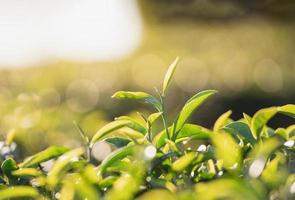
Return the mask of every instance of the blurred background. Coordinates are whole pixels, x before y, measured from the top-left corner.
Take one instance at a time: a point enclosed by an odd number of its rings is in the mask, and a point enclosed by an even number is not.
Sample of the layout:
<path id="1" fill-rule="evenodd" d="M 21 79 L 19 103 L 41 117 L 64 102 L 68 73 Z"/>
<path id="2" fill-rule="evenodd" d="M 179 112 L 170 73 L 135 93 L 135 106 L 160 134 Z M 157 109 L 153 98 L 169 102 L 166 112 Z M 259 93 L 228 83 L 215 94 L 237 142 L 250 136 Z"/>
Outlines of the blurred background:
<path id="1" fill-rule="evenodd" d="M 106 123 L 121 115 L 136 115 L 136 111 L 147 113 L 154 112 L 143 105 L 114 100 L 109 97 L 117 90 L 142 90 L 155 94 L 154 86 L 160 88 L 166 69 L 178 55 L 181 59 L 167 97 L 170 121 L 190 96 L 203 89 L 218 89 L 218 95 L 205 104 L 194 115 L 191 121 L 210 128 L 218 116 L 229 109 L 233 110 L 233 119 L 239 119 L 244 111 L 251 115 L 259 108 L 295 102 L 295 2 L 291 0 L 133 0 L 22 0 L 0 0 L 0 136 L 3 140 L 10 130 L 16 129 L 16 140 L 21 148 L 21 155 L 28 155 L 52 144 L 74 147 L 81 144 L 79 135 L 72 122 L 77 121 L 85 132 L 90 136 Z M 274 128 L 280 123 L 286 126 L 295 122 L 286 117 L 279 116 L 270 121 Z"/>

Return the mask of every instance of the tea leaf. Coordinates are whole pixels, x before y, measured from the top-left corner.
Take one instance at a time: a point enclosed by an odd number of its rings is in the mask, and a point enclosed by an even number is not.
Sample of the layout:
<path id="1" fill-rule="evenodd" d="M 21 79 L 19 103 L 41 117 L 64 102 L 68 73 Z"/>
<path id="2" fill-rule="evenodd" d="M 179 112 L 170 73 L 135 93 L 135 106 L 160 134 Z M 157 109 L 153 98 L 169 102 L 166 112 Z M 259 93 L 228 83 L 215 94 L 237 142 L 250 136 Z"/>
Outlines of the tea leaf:
<path id="1" fill-rule="evenodd" d="M 237 135 L 242 136 L 245 140 L 247 142 L 253 144 L 255 143 L 255 140 L 248 125 L 246 123 L 238 121 L 234 122 L 233 122 L 229 124 L 222 128 L 233 135 Z"/>
<path id="2" fill-rule="evenodd" d="M 277 112 L 278 111 L 276 107 L 270 107 L 272 108 L 268 108 L 262 109 L 256 112 L 253 117 L 251 121 L 251 129 L 253 136 L 255 139 L 259 138 L 263 129 L 267 123 Z"/>
<path id="3" fill-rule="evenodd" d="M 293 104 L 288 104 L 280 107 L 278 107 L 278 111 L 281 112 L 281 113 L 289 116 L 295 118 L 295 105 Z"/>
<path id="4" fill-rule="evenodd" d="M 38 196 L 39 195 L 36 189 L 33 188 L 28 186 L 13 186 L 5 189 L 1 189 L 0 192 L 0 200 L 6 200 L 12 198 L 23 198 L 27 197 L 28 198 L 33 198 Z"/>
<path id="5" fill-rule="evenodd" d="M 18 176 L 20 177 L 25 176 L 29 176 L 36 177 L 41 175 L 42 173 L 36 169 L 34 168 L 20 168 L 22 169 L 18 169 L 12 172 L 13 177 L 14 176 Z"/>
<path id="6" fill-rule="evenodd" d="M 119 91 L 112 95 L 112 98 L 122 99 L 126 99 L 137 100 L 141 102 L 146 103 L 151 105 L 157 110 L 160 112 L 161 110 L 161 104 L 156 98 L 151 95 L 147 93 L 141 92 L 140 92 L 122 91 Z"/>
<path id="7" fill-rule="evenodd" d="M 162 114 L 162 112 L 159 112 L 151 114 L 148 118 L 148 122 L 151 124 L 153 124 Z"/>
<path id="8" fill-rule="evenodd" d="M 98 141 L 108 134 L 112 132 L 128 125 L 131 123 L 129 120 L 116 120 L 118 121 L 113 121 L 107 124 L 100 129 L 96 133 L 92 138 L 90 142 L 90 147 L 91 147 Z"/>
<path id="9" fill-rule="evenodd" d="M 68 148 L 64 147 L 52 146 L 48 148 L 26 159 L 23 163 L 19 164 L 20 167 L 30 167 L 37 166 L 38 164 L 49 160 L 60 156 L 64 154 L 64 153 L 68 151 Z"/>
<path id="10" fill-rule="evenodd" d="M 230 110 L 226 112 L 221 115 L 216 121 L 214 125 L 213 131 L 216 132 L 224 126 L 230 121 L 229 117 L 232 113 L 232 111 Z"/>
<path id="11" fill-rule="evenodd" d="M 169 67 L 165 75 L 164 81 L 163 82 L 162 95 L 165 96 L 165 93 L 168 87 L 172 77 L 174 73 L 179 60 L 179 57 L 177 57 Z"/>
<path id="12" fill-rule="evenodd" d="M 57 159 L 57 162 L 56 160 L 48 173 L 47 180 L 47 181 L 50 186 L 55 186 L 57 183 L 62 177 L 63 173 L 65 169 L 73 159 L 75 159 L 80 156 L 84 153 L 84 149 L 82 148 L 79 148 L 69 151 Z"/>
<path id="13" fill-rule="evenodd" d="M 181 130 L 185 123 L 188 119 L 192 113 L 194 111 L 208 98 L 214 94 L 218 92 L 214 90 L 206 90 L 201 92 L 200 92 L 195 95 L 190 99 L 189 99 L 180 112 L 178 117 L 175 123 L 175 127 L 173 133 L 177 133 L 176 134 Z"/>
<path id="14" fill-rule="evenodd" d="M 9 175 L 10 176 L 12 171 L 16 170 L 17 168 L 18 170 L 18 167 L 14 159 L 10 158 L 7 159 L 2 162 L 1 167 L 2 172 L 6 175 Z"/>
<path id="15" fill-rule="evenodd" d="M 135 152 L 136 146 L 125 146 L 127 147 L 123 147 L 113 152 L 106 157 L 103 161 L 99 167 L 100 173 L 103 174 L 106 170 L 106 169 L 117 161 L 118 161 L 125 157 L 129 155 L 131 155 Z"/>
<path id="16" fill-rule="evenodd" d="M 177 160 L 172 164 L 172 169 L 177 172 L 183 171 L 186 167 L 190 165 L 190 163 L 194 160 L 195 156 L 195 152 L 192 152 L 188 153 L 184 155 Z"/>

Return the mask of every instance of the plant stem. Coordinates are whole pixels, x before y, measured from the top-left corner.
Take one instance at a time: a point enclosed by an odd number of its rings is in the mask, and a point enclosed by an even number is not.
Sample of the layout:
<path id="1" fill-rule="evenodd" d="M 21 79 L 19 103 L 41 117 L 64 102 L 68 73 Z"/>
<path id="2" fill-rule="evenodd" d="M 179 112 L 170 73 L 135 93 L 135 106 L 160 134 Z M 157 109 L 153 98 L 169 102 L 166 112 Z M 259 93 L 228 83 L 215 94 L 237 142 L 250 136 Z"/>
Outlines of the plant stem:
<path id="1" fill-rule="evenodd" d="M 160 99 L 162 107 L 162 113 L 161 117 L 163 122 L 163 124 L 165 128 L 167 139 L 171 140 L 170 139 L 169 131 L 167 125 L 167 120 L 165 112 L 165 108 L 164 97 L 163 95 L 160 95 Z"/>

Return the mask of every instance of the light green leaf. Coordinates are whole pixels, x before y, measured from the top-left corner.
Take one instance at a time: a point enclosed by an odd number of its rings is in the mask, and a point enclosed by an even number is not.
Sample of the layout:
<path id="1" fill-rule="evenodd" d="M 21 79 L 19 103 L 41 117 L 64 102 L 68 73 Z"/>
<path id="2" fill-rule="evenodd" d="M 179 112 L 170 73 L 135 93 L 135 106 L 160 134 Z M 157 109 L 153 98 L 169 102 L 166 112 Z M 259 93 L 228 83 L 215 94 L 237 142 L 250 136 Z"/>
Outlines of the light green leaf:
<path id="1" fill-rule="evenodd" d="M 281 113 L 289 116 L 295 118 L 295 105 L 293 104 L 288 104 L 280 107 L 278 107 L 278 111 Z"/>
<path id="2" fill-rule="evenodd" d="M 102 175 L 106 170 L 109 167 L 117 161 L 118 161 L 124 158 L 129 155 L 131 155 L 135 152 L 136 146 L 125 146 L 113 152 L 106 157 L 103 161 L 99 167 L 99 170 Z"/>
<path id="3" fill-rule="evenodd" d="M 19 164 L 20 167 L 33 167 L 38 165 L 38 164 L 49 160 L 60 156 L 69 150 L 65 147 L 52 146 L 48 148 L 26 159 L 23 163 Z"/>
<path id="4" fill-rule="evenodd" d="M 180 113 L 175 123 L 175 128 L 173 132 L 173 133 L 177 133 L 176 134 L 181 130 L 185 123 L 193 112 L 194 111 L 208 98 L 214 94 L 218 92 L 214 90 L 206 90 L 201 92 L 200 92 L 195 95 L 190 99 L 189 99 L 180 112 Z"/>
<path id="5" fill-rule="evenodd" d="M 71 163 L 73 159 L 76 159 L 84 153 L 84 149 L 82 148 L 76 148 L 78 149 L 71 150 L 64 154 L 55 161 L 50 170 L 48 173 L 47 179 L 47 183 L 51 186 L 55 186 L 58 182 L 63 176 L 63 173 L 67 167 Z"/>
<path id="6" fill-rule="evenodd" d="M 4 189 L 3 188 L 0 192 L 0 200 L 5 200 L 13 198 L 25 198 L 25 197 L 29 198 L 33 198 L 38 196 L 39 195 L 36 189 L 33 188 L 28 186 L 11 186 L 11 187 Z"/>
<path id="7" fill-rule="evenodd" d="M 162 114 L 162 112 L 159 112 L 151 114 L 148 118 L 148 122 L 151 124 L 153 124 Z"/>
<path id="8" fill-rule="evenodd" d="M 126 99 L 137 100 L 141 102 L 149 104 L 153 106 L 156 110 L 161 111 L 161 104 L 156 98 L 151 95 L 147 93 L 141 92 L 140 92 L 122 91 L 119 91 L 112 95 L 112 98 L 122 99 Z"/>
<path id="9" fill-rule="evenodd" d="M 143 124 L 139 121 L 128 116 L 122 116 L 115 118 L 116 121 L 121 120 L 126 120 L 131 122 L 128 124 L 127 125 L 128 127 L 137 131 L 143 134 L 144 136 L 147 131 L 144 124 Z"/>
<path id="10" fill-rule="evenodd" d="M 177 172 L 183 171 L 185 168 L 189 166 L 194 159 L 195 157 L 195 152 L 190 152 L 177 159 L 172 165 L 172 170 L 173 170 Z"/>
<path id="11" fill-rule="evenodd" d="M 20 168 L 22 169 L 18 169 L 12 172 L 12 175 L 15 176 L 19 176 L 19 177 L 23 176 L 27 176 L 36 177 L 41 175 L 42 173 L 38 170 L 34 168 Z"/>
<path id="12" fill-rule="evenodd" d="M 164 199 L 169 200 L 167 199 L 172 200 L 176 200 L 177 198 L 174 194 L 166 190 L 162 189 L 154 189 L 152 190 L 147 192 L 140 196 L 138 200 L 162 200 Z"/>
<path id="13" fill-rule="evenodd" d="M 216 150 L 216 155 L 219 160 L 222 160 L 224 168 L 228 170 L 233 170 L 238 169 L 240 168 L 241 160 L 241 149 L 239 145 L 234 140 L 231 135 L 224 133 L 220 134 L 214 134 L 211 136 L 212 142 Z"/>
<path id="14" fill-rule="evenodd" d="M 164 81 L 163 82 L 162 95 L 164 96 L 167 89 L 174 73 L 179 60 L 179 57 L 177 57 L 169 67 L 165 75 Z"/>
<path id="15" fill-rule="evenodd" d="M 92 138 L 90 142 L 90 147 L 91 147 L 98 141 L 103 138 L 108 134 L 123 127 L 130 125 L 130 120 L 115 120 L 117 121 L 113 121 L 107 124 L 100 129 L 96 133 Z"/>
<path id="16" fill-rule="evenodd" d="M 256 139 L 260 137 L 263 130 L 263 129 L 267 123 L 277 112 L 277 107 L 272 107 L 268 108 L 262 109 L 256 112 L 253 117 L 251 121 L 251 127 L 250 127 L 254 138 Z"/>
<path id="17" fill-rule="evenodd" d="M 220 129 L 227 124 L 230 120 L 229 118 L 232 113 L 232 111 L 230 110 L 226 112 L 221 115 L 216 121 L 214 125 L 213 131 L 216 132 L 220 130 L 218 129 Z"/>
<path id="18" fill-rule="evenodd" d="M 193 124 L 188 124 L 187 122 L 179 132 L 175 141 L 176 141 L 176 144 L 184 138 L 188 138 L 198 140 L 206 140 L 210 138 L 210 136 L 212 133 L 211 131 L 203 127 Z M 153 144 L 158 148 L 162 147 L 166 142 L 167 137 L 165 133 L 165 129 L 158 134 L 156 136 L 153 141 Z M 169 126 L 169 131 L 172 130 L 172 125 L 170 128 Z"/>
<path id="19" fill-rule="evenodd" d="M 82 177 L 81 175 L 77 174 L 70 174 L 72 175 L 68 175 L 65 180 L 67 187 L 69 187 L 73 188 L 75 194 L 79 197 L 81 197 L 78 199 L 96 200 L 100 199 L 99 196 L 99 195 L 95 187 L 93 186 Z M 61 195 L 67 195 L 65 192 Z"/>

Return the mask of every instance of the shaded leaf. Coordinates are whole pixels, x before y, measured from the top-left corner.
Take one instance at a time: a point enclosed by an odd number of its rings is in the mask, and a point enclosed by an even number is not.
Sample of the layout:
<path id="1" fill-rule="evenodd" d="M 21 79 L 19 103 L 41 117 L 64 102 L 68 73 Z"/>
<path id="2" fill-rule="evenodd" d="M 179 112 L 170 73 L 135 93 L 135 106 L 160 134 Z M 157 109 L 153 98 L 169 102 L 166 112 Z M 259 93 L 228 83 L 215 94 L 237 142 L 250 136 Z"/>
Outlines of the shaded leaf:
<path id="1" fill-rule="evenodd" d="M 237 121 L 226 125 L 223 129 L 234 135 L 238 135 L 243 137 L 246 142 L 253 144 L 255 143 L 255 140 L 248 125 L 246 123 L 238 121 Z"/>

